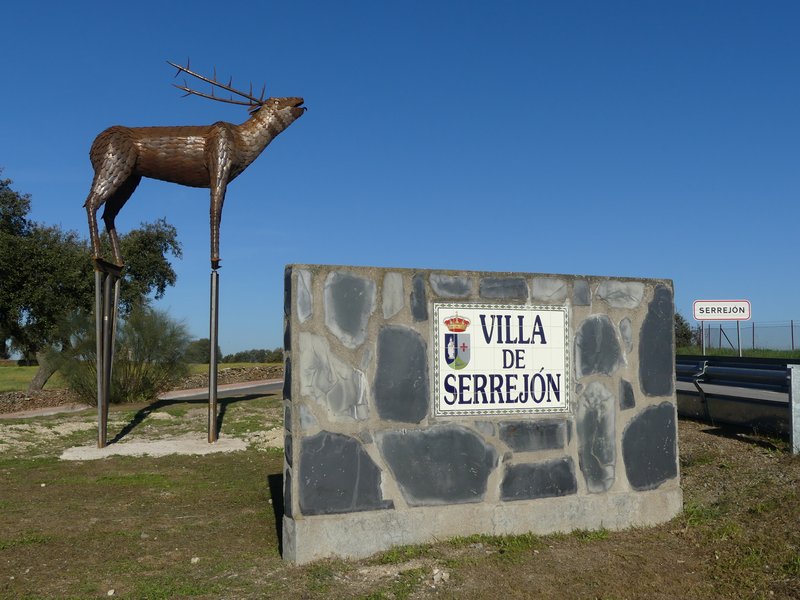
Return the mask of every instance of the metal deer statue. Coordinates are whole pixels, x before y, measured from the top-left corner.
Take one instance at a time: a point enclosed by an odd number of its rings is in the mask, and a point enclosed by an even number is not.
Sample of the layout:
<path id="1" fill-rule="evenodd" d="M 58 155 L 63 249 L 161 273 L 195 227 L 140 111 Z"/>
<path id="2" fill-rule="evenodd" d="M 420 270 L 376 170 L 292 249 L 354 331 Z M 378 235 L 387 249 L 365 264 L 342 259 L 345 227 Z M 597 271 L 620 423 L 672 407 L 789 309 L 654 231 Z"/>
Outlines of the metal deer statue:
<path id="1" fill-rule="evenodd" d="M 84 205 L 87 211 L 92 250 L 95 263 L 97 358 L 98 447 L 105 447 L 117 311 L 123 260 L 114 219 L 137 187 L 142 176 L 210 190 L 211 260 L 210 358 L 209 367 L 209 443 L 217 440 L 216 402 L 217 398 L 217 335 L 220 223 L 227 185 L 254 161 L 271 141 L 304 113 L 303 99 L 298 97 L 264 99 L 264 92 L 258 97 L 233 88 L 230 81 L 226 84 L 203 76 L 185 67 L 169 62 L 180 74 L 184 73 L 212 85 L 208 94 L 177 84 L 187 94 L 250 107 L 251 117 L 239 126 L 222 121 L 206 126 L 139 127 L 114 126 L 102 132 L 93 142 L 90 153 L 94 176 L 90 192 Z M 96 212 L 104 205 L 103 219 L 109 236 L 113 254 L 113 263 L 102 259 Z M 215 88 L 231 93 L 230 98 L 217 97 Z"/>
<path id="2" fill-rule="evenodd" d="M 257 97 L 236 89 L 213 78 L 204 77 L 185 67 L 169 62 L 174 68 L 213 86 L 210 94 L 201 93 L 186 86 L 175 85 L 187 93 L 224 102 L 250 106 L 251 118 L 239 125 L 220 121 L 211 125 L 199 126 L 133 127 L 115 126 L 105 130 L 94 141 L 89 154 L 95 175 L 85 205 L 87 211 L 93 258 L 101 260 L 100 244 L 96 214 L 99 207 L 105 204 L 103 218 L 111 243 L 114 261 L 119 267 L 124 264 L 115 227 L 115 218 L 143 177 L 147 177 L 193 187 L 210 188 L 211 256 L 212 269 L 218 269 L 220 260 L 219 247 L 221 213 L 228 184 L 255 160 L 272 140 L 304 113 L 303 99 L 298 97 L 270 98 Z M 245 99 L 222 98 L 214 95 L 214 87 Z"/>

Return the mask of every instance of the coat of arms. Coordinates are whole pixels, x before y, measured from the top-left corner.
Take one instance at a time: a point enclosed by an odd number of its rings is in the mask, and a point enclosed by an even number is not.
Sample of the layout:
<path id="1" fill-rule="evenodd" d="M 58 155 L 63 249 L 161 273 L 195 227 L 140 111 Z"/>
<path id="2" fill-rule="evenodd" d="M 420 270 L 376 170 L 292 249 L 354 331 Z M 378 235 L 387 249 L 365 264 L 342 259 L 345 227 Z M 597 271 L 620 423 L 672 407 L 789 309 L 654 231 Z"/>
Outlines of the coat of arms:
<path id="1" fill-rule="evenodd" d="M 445 358 L 446 362 L 451 369 L 458 370 L 462 369 L 468 365 L 470 358 L 470 334 L 465 332 L 470 324 L 469 320 L 456 314 L 443 320 L 444 324 L 448 331 L 444 333 L 444 340 Z"/>

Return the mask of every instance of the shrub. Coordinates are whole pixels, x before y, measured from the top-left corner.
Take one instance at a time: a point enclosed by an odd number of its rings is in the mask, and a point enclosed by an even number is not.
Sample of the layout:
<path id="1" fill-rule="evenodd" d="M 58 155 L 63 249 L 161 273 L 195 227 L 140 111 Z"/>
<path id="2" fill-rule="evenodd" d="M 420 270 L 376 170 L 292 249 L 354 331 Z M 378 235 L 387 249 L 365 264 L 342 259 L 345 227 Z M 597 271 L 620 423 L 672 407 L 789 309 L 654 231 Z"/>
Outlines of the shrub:
<path id="1" fill-rule="evenodd" d="M 201 338 L 192 341 L 188 344 L 185 355 L 186 362 L 200 364 L 209 364 L 210 360 L 210 340 L 207 338 Z M 223 362 L 222 354 L 219 345 L 217 347 L 217 362 Z"/>
<path id="2" fill-rule="evenodd" d="M 117 403 L 147 401 L 155 398 L 161 392 L 167 390 L 188 371 L 184 356 L 190 337 L 184 325 L 172 319 L 164 312 L 145 307 L 134 309 L 125 320 L 119 323 L 112 371 L 111 402 Z M 75 318 L 70 349 L 62 353 L 61 371 L 71 389 L 82 399 L 88 402 L 95 402 L 97 397 L 95 328 L 92 316 L 82 315 Z"/>
<path id="3" fill-rule="evenodd" d="M 258 363 L 274 363 L 283 361 L 283 352 L 282 348 L 276 348 L 272 350 L 262 349 L 253 349 L 242 351 L 232 354 L 226 355 L 221 362 L 230 363 L 239 363 L 243 362 Z"/>
<path id="4" fill-rule="evenodd" d="M 676 348 L 691 346 L 694 342 L 694 332 L 689 324 L 683 316 L 677 312 L 674 314 L 675 342 Z"/>

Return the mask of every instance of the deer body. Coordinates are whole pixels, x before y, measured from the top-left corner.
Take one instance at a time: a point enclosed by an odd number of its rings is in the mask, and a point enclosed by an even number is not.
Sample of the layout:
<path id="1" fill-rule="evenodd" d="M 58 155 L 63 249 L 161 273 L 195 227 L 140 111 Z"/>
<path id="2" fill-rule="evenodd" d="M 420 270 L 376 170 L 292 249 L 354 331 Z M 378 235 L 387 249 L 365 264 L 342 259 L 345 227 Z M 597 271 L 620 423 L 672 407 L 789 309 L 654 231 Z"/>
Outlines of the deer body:
<path id="1" fill-rule="evenodd" d="M 222 208 L 228 183 L 242 173 L 261 153 L 272 140 L 304 113 L 303 98 L 290 97 L 257 101 L 257 107 L 250 119 L 239 125 L 221 122 L 206 126 L 146 127 L 135 128 L 116 126 L 107 129 L 97 136 L 91 148 L 90 159 L 94 169 L 94 177 L 90 192 L 84 205 L 87 210 L 93 257 L 101 260 L 96 211 L 105 204 L 103 218 L 111 243 L 115 262 L 120 266 L 124 265 L 114 221 L 116 216 L 144 177 L 166 181 L 192 187 L 209 188 L 211 198 L 211 262 L 214 269 L 219 267 L 219 231 Z"/>

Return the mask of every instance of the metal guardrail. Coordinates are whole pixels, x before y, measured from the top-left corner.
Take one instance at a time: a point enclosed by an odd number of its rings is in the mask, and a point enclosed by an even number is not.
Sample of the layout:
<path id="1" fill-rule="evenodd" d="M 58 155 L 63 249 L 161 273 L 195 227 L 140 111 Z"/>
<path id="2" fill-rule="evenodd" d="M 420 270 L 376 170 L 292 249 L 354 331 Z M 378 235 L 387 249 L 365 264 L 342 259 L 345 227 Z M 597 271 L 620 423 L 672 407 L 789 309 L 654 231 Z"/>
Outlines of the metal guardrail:
<path id="1" fill-rule="evenodd" d="M 676 386 L 679 415 L 719 423 L 743 426 L 758 431 L 790 437 L 793 454 L 800 454 L 800 361 L 679 355 L 676 359 Z"/>

